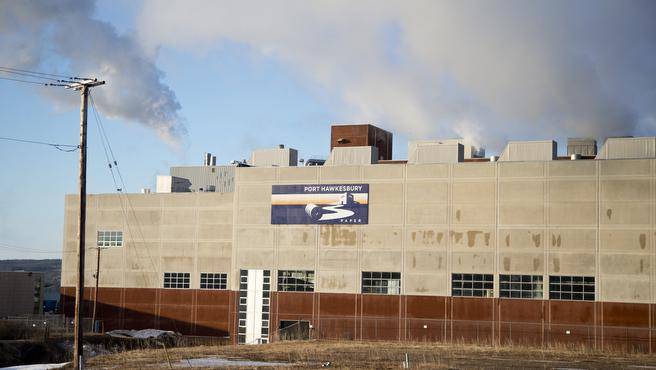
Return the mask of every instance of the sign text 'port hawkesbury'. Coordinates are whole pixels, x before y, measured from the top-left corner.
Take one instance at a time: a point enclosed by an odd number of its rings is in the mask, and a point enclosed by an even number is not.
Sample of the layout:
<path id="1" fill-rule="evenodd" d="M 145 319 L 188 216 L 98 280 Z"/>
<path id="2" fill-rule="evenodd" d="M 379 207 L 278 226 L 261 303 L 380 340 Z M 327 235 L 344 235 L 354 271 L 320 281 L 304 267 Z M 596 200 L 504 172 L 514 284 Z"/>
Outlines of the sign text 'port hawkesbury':
<path id="1" fill-rule="evenodd" d="M 273 185 L 271 203 L 271 224 L 368 224 L 368 206 L 369 184 L 313 184 L 311 185 Z"/>

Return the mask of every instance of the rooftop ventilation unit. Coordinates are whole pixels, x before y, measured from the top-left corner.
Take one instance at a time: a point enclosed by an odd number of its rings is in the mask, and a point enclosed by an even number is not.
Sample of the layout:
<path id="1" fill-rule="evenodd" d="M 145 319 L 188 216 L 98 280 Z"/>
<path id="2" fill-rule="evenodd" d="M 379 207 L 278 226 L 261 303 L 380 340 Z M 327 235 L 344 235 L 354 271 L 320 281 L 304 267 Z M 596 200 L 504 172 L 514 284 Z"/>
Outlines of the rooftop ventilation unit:
<path id="1" fill-rule="evenodd" d="M 452 140 L 441 141 L 436 140 L 434 141 L 413 141 L 408 143 L 408 163 L 413 164 L 446 163 L 456 163 L 463 162 L 464 158 L 464 145 L 456 141 Z"/>
<path id="2" fill-rule="evenodd" d="M 509 141 L 499 158 L 499 161 L 549 161 L 557 158 L 557 143 L 552 140 L 545 140 L 541 141 Z"/>
<path id="3" fill-rule="evenodd" d="M 277 147 L 272 149 L 259 149 L 252 152 L 251 159 L 248 163 L 253 166 L 260 167 L 269 167 L 273 166 L 278 167 L 282 167 L 297 166 L 298 162 L 298 150 L 291 148 L 287 148 L 281 144 Z"/>
<path id="4" fill-rule="evenodd" d="M 656 137 L 622 137 L 624 138 L 615 137 L 613 138 L 607 138 L 595 159 L 627 159 L 650 158 L 656 158 Z"/>
<path id="5" fill-rule="evenodd" d="M 324 159 L 309 158 L 305 163 L 305 166 L 322 166 L 327 161 Z"/>
<path id="6" fill-rule="evenodd" d="M 351 147 L 334 147 L 331 152 L 329 159 L 323 165 L 330 166 L 368 165 L 378 163 L 378 148 L 374 146 L 353 146 Z"/>
<path id="7" fill-rule="evenodd" d="M 571 156 L 575 154 L 578 154 L 582 156 L 595 156 L 597 153 L 597 143 L 595 139 L 587 138 L 568 138 L 567 147 L 567 155 Z"/>

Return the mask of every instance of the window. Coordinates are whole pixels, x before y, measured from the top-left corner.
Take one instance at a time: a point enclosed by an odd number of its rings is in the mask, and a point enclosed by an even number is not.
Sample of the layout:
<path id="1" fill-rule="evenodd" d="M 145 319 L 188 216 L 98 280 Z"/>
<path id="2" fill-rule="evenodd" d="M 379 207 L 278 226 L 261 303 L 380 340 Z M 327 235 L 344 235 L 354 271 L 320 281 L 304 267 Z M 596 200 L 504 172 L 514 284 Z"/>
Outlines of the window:
<path id="1" fill-rule="evenodd" d="M 493 293 L 493 275 L 489 274 L 453 273 L 452 276 L 452 296 L 477 297 L 490 297 Z"/>
<path id="2" fill-rule="evenodd" d="M 123 231 L 98 231 L 97 236 L 97 247 L 123 247 Z"/>
<path id="3" fill-rule="evenodd" d="M 186 289 L 190 288 L 190 273 L 174 272 L 165 272 L 164 275 L 164 285 L 163 283 L 164 288 L 184 288 Z"/>
<path id="4" fill-rule="evenodd" d="M 396 295 L 400 294 L 401 280 L 401 272 L 362 272 L 362 293 L 379 294 L 385 294 Z"/>
<path id="5" fill-rule="evenodd" d="M 223 290 L 227 289 L 227 273 L 201 273 L 200 278 L 200 289 L 223 289 Z"/>
<path id="6" fill-rule="evenodd" d="M 314 292 L 314 271 L 278 270 L 278 291 L 305 292 Z"/>
<path id="7" fill-rule="evenodd" d="M 540 275 L 499 275 L 500 284 L 499 295 L 502 298 L 525 298 L 530 299 L 535 298 L 539 299 L 543 298 L 543 277 Z"/>
<path id="8" fill-rule="evenodd" d="M 590 276 L 549 276 L 549 298 L 556 300 L 576 300 L 595 301 L 595 278 Z"/>

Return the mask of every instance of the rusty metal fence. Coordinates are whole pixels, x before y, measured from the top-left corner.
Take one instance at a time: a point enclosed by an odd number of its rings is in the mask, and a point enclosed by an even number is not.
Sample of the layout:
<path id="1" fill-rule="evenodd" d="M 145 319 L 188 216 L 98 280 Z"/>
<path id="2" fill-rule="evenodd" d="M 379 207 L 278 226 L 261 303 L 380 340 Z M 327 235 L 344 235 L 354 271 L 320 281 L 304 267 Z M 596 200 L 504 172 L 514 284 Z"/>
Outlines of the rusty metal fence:
<path id="1" fill-rule="evenodd" d="M 356 340 L 393 340 L 496 345 L 510 345 L 540 347 L 557 347 L 603 349 L 610 349 L 627 352 L 652 353 L 656 348 L 656 329 L 640 327 L 627 327 L 592 325 L 583 325 L 521 322 L 420 319 L 401 319 L 385 317 L 320 317 L 311 328 L 310 337 L 317 339 Z"/>

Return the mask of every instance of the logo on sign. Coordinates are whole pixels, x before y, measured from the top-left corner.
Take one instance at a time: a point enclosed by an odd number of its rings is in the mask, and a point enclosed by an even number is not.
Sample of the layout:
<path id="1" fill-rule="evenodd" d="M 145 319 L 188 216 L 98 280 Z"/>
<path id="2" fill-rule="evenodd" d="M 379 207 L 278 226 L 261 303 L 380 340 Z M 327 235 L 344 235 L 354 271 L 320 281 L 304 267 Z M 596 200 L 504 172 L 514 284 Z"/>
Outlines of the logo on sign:
<path id="1" fill-rule="evenodd" d="M 339 184 L 337 185 L 274 185 L 272 189 L 272 224 L 337 224 L 341 223 L 354 224 L 368 224 L 368 184 Z"/>

